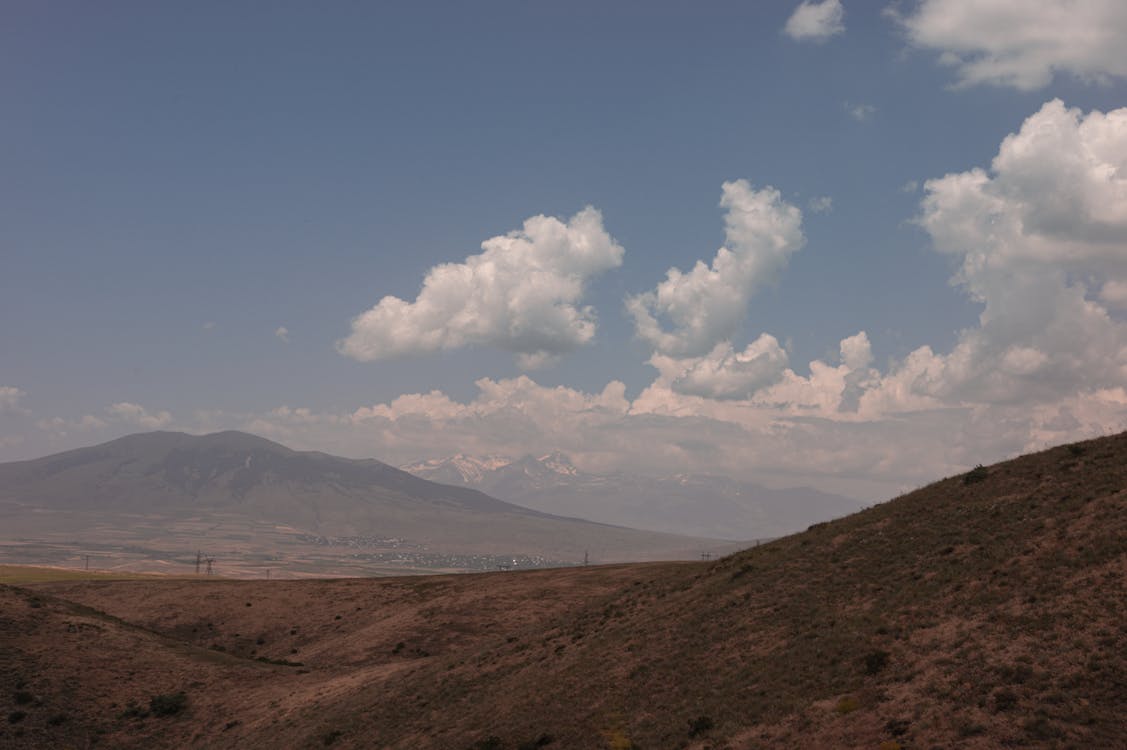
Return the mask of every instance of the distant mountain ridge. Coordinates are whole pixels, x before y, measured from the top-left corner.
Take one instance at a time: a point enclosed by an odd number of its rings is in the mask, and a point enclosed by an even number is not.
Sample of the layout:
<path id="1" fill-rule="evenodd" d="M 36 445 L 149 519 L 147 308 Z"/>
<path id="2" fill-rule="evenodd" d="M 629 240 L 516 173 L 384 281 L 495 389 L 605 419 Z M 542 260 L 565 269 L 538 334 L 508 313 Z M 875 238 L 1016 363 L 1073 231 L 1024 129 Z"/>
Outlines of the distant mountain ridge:
<path id="1" fill-rule="evenodd" d="M 58 540 L 65 531 L 86 544 L 140 545 L 160 537 L 166 549 L 186 534 L 203 539 L 184 544 L 219 544 L 268 556 L 293 539 L 348 539 L 366 549 L 379 540 L 407 540 L 416 548 L 454 554 L 521 555 L 548 560 L 580 561 L 589 550 L 594 560 L 671 559 L 696 556 L 702 548 L 716 548 L 718 542 L 631 529 L 552 514 L 499 500 L 476 489 L 432 482 L 373 459 L 353 460 L 310 451 L 297 451 L 261 437 L 234 431 L 198 436 L 172 432 L 143 433 L 34 460 L 0 464 L 0 539 L 23 537 Z"/>
<path id="2" fill-rule="evenodd" d="M 678 474 L 656 479 L 624 473 L 592 474 L 577 469 L 566 454 L 556 451 L 539 456 L 527 455 L 515 459 L 497 455 L 476 457 L 463 454 L 402 465 L 402 469 L 422 478 L 477 489 L 507 501 L 546 512 L 582 517 L 592 520 L 669 533 L 745 539 L 771 538 L 799 531 L 812 524 L 855 512 L 865 506 L 861 501 L 808 488 L 771 489 L 759 484 L 710 475 Z"/>

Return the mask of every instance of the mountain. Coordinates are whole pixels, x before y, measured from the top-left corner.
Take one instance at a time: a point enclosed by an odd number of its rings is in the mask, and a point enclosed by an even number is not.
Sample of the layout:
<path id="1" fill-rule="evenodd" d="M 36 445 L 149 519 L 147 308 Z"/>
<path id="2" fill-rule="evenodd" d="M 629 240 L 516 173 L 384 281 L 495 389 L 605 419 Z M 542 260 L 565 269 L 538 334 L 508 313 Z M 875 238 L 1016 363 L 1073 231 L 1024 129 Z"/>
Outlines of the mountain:
<path id="1" fill-rule="evenodd" d="M 166 431 L 127 436 L 104 444 L 37 459 L 0 465 L 0 526 L 10 534 L 57 542 L 62 538 L 91 549 L 106 546 L 153 548 L 181 544 L 182 552 L 198 548 L 221 549 L 228 560 L 280 553 L 279 546 L 312 545 L 324 553 L 336 546 L 356 560 L 386 562 L 412 556 L 416 562 L 426 555 L 489 555 L 478 567 L 495 567 L 507 557 L 525 557 L 543 562 L 578 561 L 589 553 L 596 561 L 698 556 L 701 549 L 716 549 L 718 543 L 639 531 L 553 515 L 504 502 L 476 490 L 430 482 L 375 460 L 351 460 L 314 452 L 299 452 L 254 435 L 236 432 L 197 436 Z M 432 560 L 421 567 L 465 567 L 465 560 Z M 293 549 L 288 557 L 301 557 L 306 551 Z"/>
<path id="2" fill-rule="evenodd" d="M 0 587 L 0 709 L 10 716 L 0 727 L 0 746 L 18 748 L 106 746 L 126 748 L 225 748 L 312 747 L 462 750 L 665 748 L 755 750 L 762 748 L 1124 748 L 1127 683 L 1127 434 L 1048 450 L 950 478 L 845 518 L 714 561 L 617 565 L 470 575 L 323 581 L 97 580 Z"/>
<path id="3" fill-rule="evenodd" d="M 815 523 L 850 514 L 864 507 L 860 501 L 808 488 L 771 489 L 758 484 L 705 475 L 681 474 L 663 478 L 651 478 L 622 473 L 600 475 L 581 472 L 564 453 L 555 452 L 537 457 L 529 455 L 516 459 L 493 456 L 478 458 L 463 455 L 408 464 L 400 468 L 422 478 L 473 488 L 510 502 L 538 510 L 660 532 L 735 539 L 766 539 L 793 533 Z"/>

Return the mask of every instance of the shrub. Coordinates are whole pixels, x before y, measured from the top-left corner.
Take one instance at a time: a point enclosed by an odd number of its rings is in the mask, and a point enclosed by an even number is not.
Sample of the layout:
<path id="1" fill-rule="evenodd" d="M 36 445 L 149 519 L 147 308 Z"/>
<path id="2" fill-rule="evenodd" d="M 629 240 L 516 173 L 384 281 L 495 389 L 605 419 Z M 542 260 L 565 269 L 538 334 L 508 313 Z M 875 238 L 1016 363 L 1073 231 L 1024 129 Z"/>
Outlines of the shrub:
<path id="1" fill-rule="evenodd" d="M 322 741 L 325 746 L 329 746 L 335 743 L 339 738 L 343 736 L 343 731 L 334 729 L 328 732 L 322 736 Z"/>
<path id="2" fill-rule="evenodd" d="M 900 737 L 907 733 L 910 726 L 910 721 L 903 719 L 890 719 L 885 725 L 884 730 L 894 737 Z"/>
<path id="3" fill-rule="evenodd" d="M 869 675 L 875 675 L 884 669 L 889 660 L 890 654 L 882 650 L 875 650 L 867 655 L 864 659 L 865 672 Z"/>
<path id="4" fill-rule="evenodd" d="M 497 735 L 492 735 L 479 741 L 470 746 L 470 750 L 504 750 L 504 743 Z"/>
<path id="5" fill-rule="evenodd" d="M 13 724 L 17 723 L 21 721 L 27 716 L 26 712 L 21 710 L 17 710 L 10 713 L 7 718 L 9 723 Z"/>
<path id="6" fill-rule="evenodd" d="M 837 703 L 834 710 L 842 716 L 857 710 L 860 706 L 859 701 L 855 698 L 851 696 L 843 696 Z"/>
<path id="7" fill-rule="evenodd" d="M 162 694 L 153 696 L 150 700 L 150 704 L 149 709 L 152 714 L 159 717 L 175 715 L 183 711 L 187 704 L 187 695 L 182 691 L 176 693 Z"/>
<path id="8" fill-rule="evenodd" d="M 983 465 L 979 464 L 970 471 L 963 475 L 963 483 L 966 485 L 982 482 L 988 477 L 988 471 Z"/>
<path id="9" fill-rule="evenodd" d="M 540 748 L 545 747 L 553 743 L 555 738 L 551 735 L 546 733 L 539 735 L 535 740 L 530 740 L 518 746 L 518 750 L 537 750 Z"/>
<path id="10" fill-rule="evenodd" d="M 994 699 L 995 710 L 1000 712 L 1012 709 L 1017 703 L 1018 697 L 1012 690 L 1003 689 L 996 692 L 993 697 Z"/>
<path id="11" fill-rule="evenodd" d="M 710 717 L 703 715 L 688 721 L 689 726 L 688 737 L 693 738 L 703 735 L 713 729 L 714 723 Z"/>
<path id="12" fill-rule="evenodd" d="M 50 726 L 58 726 L 64 723 L 68 720 L 68 716 L 63 713 L 54 714 L 47 719 L 47 724 Z"/>
<path id="13" fill-rule="evenodd" d="M 34 700 L 34 696 L 31 692 L 24 690 L 17 690 L 14 695 L 14 702 L 18 705 L 24 705 L 32 703 Z"/>
<path id="14" fill-rule="evenodd" d="M 879 750 L 902 750 L 902 746 L 899 742 L 892 740 L 886 740 L 879 745 Z"/>

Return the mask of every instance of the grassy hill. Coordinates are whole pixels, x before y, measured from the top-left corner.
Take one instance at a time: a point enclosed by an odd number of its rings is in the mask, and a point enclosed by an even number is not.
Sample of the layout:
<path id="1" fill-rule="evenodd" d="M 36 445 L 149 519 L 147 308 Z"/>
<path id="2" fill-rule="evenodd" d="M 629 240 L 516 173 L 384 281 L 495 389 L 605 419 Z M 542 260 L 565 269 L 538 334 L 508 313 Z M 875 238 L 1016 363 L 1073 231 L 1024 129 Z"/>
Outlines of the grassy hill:
<path id="1" fill-rule="evenodd" d="M 45 709 L 3 728 L 0 745 L 64 730 L 72 737 L 103 736 L 112 746 L 482 748 L 872 748 L 1123 747 L 1127 704 L 1127 434 L 1045 451 L 948 479 L 855 515 L 710 563 L 659 564 L 389 580 L 262 582 L 139 581 L 50 583 L 32 589 L 3 589 L 5 626 L 27 685 Z M 104 696 L 87 691 L 86 681 L 102 680 L 100 638 L 62 628 L 74 601 L 92 608 L 147 644 L 144 659 L 126 659 L 133 683 Z M 110 705 L 184 690 L 187 707 L 175 716 L 120 717 Z M 89 702 L 70 719 L 51 727 L 50 712 L 67 689 Z M 34 648 L 48 631 L 57 649 Z"/>

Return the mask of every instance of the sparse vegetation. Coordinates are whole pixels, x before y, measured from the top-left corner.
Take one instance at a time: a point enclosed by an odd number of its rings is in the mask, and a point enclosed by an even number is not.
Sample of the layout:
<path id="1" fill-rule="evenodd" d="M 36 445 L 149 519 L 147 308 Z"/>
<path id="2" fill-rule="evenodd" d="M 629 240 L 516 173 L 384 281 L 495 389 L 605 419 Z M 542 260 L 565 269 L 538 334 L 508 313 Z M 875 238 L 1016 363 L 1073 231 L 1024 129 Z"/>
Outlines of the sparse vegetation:
<path id="1" fill-rule="evenodd" d="M 186 693 L 181 692 L 155 695 L 150 698 L 149 710 L 152 715 L 159 717 L 163 717 L 172 716 L 181 713 L 186 707 L 188 702 Z"/>
<path id="2" fill-rule="evenodd" d="M 688 723 L 689 725 L 688 736 L 694 738 L 702 736 L 706 734 L 714 728 L 714 722 L 710 717 L 702 715 L 693 719 L 690 719 Z"/>
<path id="3" fill-rule="evenodd" d="M 988 470 L 982 465 L 980 464 L 975 466 L 972 470 L 963 475 L 963 481 L 964 485 L 970 485 L 982 482 L 988 478 L 989 474 Z"/>
<path id="4" fill-rule="evenodd" d="M 875 675 L 882 671 L 887 665 L 891 655 L 886 651 L 880 650 L 875 650 L 866 655 L 864 659 L 864 665 L 865 673 L 869 675 Z"/>

